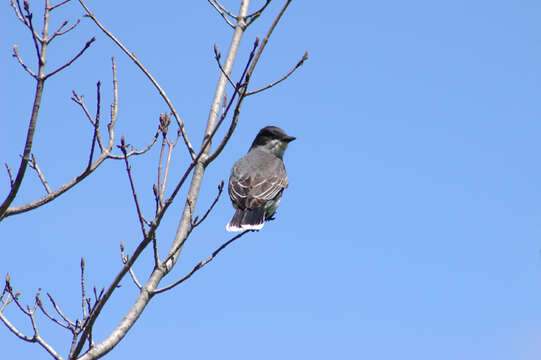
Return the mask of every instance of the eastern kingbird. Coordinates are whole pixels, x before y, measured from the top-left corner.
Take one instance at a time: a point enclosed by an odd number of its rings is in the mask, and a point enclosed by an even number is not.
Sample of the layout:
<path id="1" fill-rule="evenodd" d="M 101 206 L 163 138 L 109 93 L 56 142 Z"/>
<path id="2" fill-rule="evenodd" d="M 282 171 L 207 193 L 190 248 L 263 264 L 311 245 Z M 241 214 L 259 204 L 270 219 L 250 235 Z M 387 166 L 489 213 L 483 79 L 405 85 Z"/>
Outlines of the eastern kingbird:
<path id="1" fill-rule="evenodd" d="M 288 179 L 282 158 L 288 143 L 296 139 L 289 136 L 281 129 L 274 126 L 268 126 L 260 130 L 246 155 L 236 162 L 232 169 L 229 181 L 228 190 L 233 206 L 237 209 L 234 215 L 226 227 L 227 231 L 259 230 L 264 226 L 264 220 L 271 219 L 280 203 L 283 191 L 288 185 Z"/>

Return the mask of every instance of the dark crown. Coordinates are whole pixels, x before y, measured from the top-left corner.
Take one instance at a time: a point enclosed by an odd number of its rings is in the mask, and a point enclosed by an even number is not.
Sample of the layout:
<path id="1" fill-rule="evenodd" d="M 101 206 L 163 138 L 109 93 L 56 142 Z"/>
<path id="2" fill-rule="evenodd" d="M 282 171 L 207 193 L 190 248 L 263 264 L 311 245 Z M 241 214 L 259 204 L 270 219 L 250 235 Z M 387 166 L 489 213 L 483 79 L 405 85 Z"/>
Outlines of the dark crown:
<path id="1" fill-rule="evenodd" d="M 288 143 L 296 139 L 295 137 L 288 136 L 283 130 L 275 126 L 268 126 L 261 129 L 256 137 L 253 142 L 251 148 L 255 146 L 263 145 L 267 144 L 270 140 L 278 140 L 283 141 Z"/>

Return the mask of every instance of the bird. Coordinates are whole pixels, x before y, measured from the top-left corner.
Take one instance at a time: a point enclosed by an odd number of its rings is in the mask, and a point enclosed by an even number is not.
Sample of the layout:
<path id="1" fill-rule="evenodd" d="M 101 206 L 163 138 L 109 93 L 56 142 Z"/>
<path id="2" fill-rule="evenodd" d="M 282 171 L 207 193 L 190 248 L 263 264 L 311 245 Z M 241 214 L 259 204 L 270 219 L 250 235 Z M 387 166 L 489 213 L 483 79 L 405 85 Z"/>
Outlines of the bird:
<path id="1" fill-rule="evenodd" d="M 260 230 L 264 225 L 265 220 L 272 219 L 281 200 L 283 190 L 288 187 L 288 179 L 284 163 L 282 158 L 288 144 L 297 138 L 287 135 L 281 128 L 274 126 L 266 126 L 259 131 L 246 155 L 237 161 L 232 168 L 228 185 L 228 192 L 233 205 L 236 211 L 232 218 L 226 226 L 226 231 L 235 232 L 250 230 Z"/>

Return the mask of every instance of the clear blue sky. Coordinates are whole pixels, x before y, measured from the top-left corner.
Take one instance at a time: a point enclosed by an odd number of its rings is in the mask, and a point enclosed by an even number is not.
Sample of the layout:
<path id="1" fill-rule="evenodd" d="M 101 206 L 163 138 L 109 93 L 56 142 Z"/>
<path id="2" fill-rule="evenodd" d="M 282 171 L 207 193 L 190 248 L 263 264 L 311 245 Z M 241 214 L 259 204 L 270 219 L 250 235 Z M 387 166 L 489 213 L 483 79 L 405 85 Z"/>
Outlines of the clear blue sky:
<path id="1" fill-rule="evenodd" d="M 288 81 L 245 102 L 238 129 L 221 156 L 206 173 L 197 213 L 202 214 L 215 195 L 217 183 L 228 177 L 232 163 L 246 152 L 254 135 L 265 125 L 278 125 L 297 138 L 284 156 L 290 182 L 275 221 L 238 241 L 184 285 L 154 299 L 124 341 L 108 355 L 109 359 L 145 358 L 258 359 L 499 359 L 532 360 L 541 357 L 541 173 L 539 164 L 541 124 L 541 3 L 537 1 L 393 1 L 294 1 L 276 31 L 254 75 L 253 87 L 259 87 L 283 75 L 309 49 L 311 58 Z M 141 237 L 122 162 L 107 162 L 92 177 L 56 201 L 35 211 L 9 218 L 0 225 L 0 278 L 10 271 L 14 288 L 23 290 L 23 302 L 30 303 L 37 288 L 52 293 L 70 317 L 79 316 L 79 257 L 87 259 L 87 283 L 106 287 L 120 266 L 119 241 L 132 251 Z M 129 143 L 142 147 L 155 131 L 158 114 L 167 109 L 140 71 L 86 18 L 76 32 L 61 39 L 50 48 L 50 69 L 77 51 L 93 35 L 98 39 L 85 56 L 47 84 L 34 150 L 53 189 L 84 167 L 91 128 L 70 98 L 72 89 L 85 95 L 93 113 L 96 81 L 103 81 L 103 115 L 107 115 L 111 97 L 110 56 L 117 57 L 120 98 L 118 134 L 125 134 Z M 194 144 L 199 144 L 218 74 L 211 50 L 215 42 L 224 54 L 232 33 L 206 1 L 176 2 L 89 2 L 89 6 L 150 70 L 176 104 Z M 1 4 L 1 86 L 0 160 L 16 167 L 22 148 L 35 85 L 11 56 L 11 47 L 17 43 L 24 58 L 34 66 L 31 39 L 12 14 L 8 0 Z M 225 195 L 205 224 L 194 232 L 180 262 L 166 282 L 175 280 L 231 236 L 224 229 L 234 210 Z M 137 292 L 129 279 L 124 280 L 94 329 L 95 341 L 103 339 L 131 306 Z M 145 211 L 151 214 L 157 149 L 132 164 Z M 0 346 L 4 358 L 45 359 L 49 356 L 39 346 L 23 343 L 0 326 Z M 275 0 L 261 19 L 248 30 L 238 59 L 242 64 L 256 35 L 262 35 L 283 2 Z M 70 334 L 51 327 L 41 318 L 41 335 L 66 356 Z M 33 172 L 29 172 L 15 204 L 22 204 L 44 194 Z M 158 235 L 163 253 L 168 248 L 181 212 L 178 202 Z M 53 25 L 84 13 L 75 1 L 53 17 Z M 179 146 L 171 176 L 178 178 L 188 162 L 184 149 Z M 28 334 L 30 327 L 13 306 L 5 313 Z M 135 269 L 141 279 L 148 277 L 151 260 L 148 255 Z M 8 179 L 3 168 L 0 174 L 0 193 L 7 192 Z M 236 12 L 239 1 L 222 2 Z M 33 0 L 32 6 L 38 13 L 42 2 Z M 253 1 L 252 10 L 264 1 Z"/>

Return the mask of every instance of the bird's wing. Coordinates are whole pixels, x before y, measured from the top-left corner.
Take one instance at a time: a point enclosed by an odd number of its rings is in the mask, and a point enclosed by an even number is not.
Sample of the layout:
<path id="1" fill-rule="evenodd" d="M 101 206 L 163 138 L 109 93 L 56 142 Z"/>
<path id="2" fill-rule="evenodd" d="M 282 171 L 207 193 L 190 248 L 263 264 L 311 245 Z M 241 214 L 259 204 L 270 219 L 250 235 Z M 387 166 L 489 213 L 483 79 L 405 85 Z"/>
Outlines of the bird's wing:
<path id="1" fill-rule="evenodd" d="M 272 176 L 262 176 L 259 174 L 255 176 L 252 180 L 250 184 L 250 196 L 255 199 L 262 200 L 265 202 L 274 199 L 288 184 L 288 180 L 285 171 Z"/>
<path id="2" fill-rule="evenodd" d="M 262 171 L 252 172 L 245 174 L 233 174 L 230 178 L 228 187 L 230 198 L 236 206 L 243 208 L 252 208 L 264 205 L 268 201 L 274 199 L 282 190 L 288 186 L 288 179 L 282 161 L 276 163 L 276 168 L 272 171 Z"/>
<path id="3" fill-rule="evenodd" d="M 229 180 L 228 191 L 231 199 L 235 207 L 245 208 L 245 203 L 249 196 L 250 178 L 242 178 L 231 176 Z"/>

